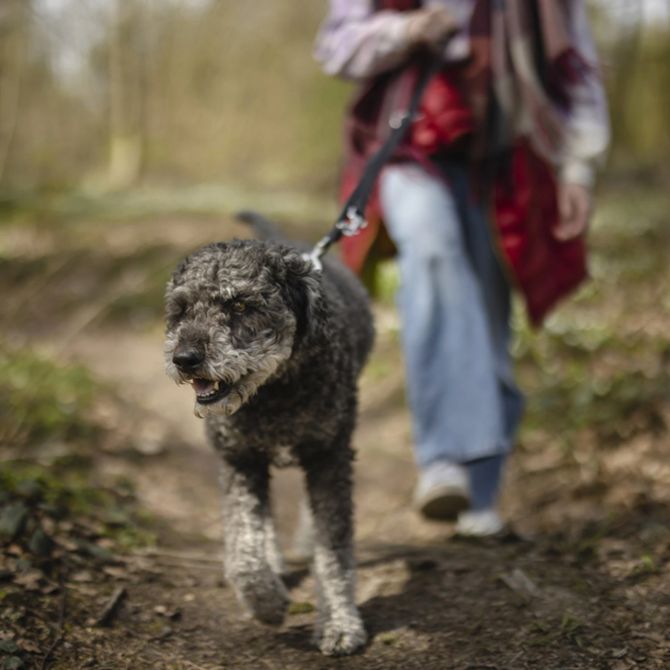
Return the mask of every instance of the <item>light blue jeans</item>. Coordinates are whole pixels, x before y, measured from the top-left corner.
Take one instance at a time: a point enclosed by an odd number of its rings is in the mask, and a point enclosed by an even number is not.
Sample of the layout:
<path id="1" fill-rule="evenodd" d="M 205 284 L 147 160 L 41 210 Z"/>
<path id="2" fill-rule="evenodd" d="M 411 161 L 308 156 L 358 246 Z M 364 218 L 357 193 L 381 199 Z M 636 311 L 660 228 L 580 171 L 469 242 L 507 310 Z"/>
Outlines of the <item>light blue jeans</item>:
<path id="1" fill-rule="evenodd" d="M 508 347 L 509 341 L 510 289 L 493 246 L 490 229 L 483 206 L 469 194 L 467 175 L 463 164 L 454 162 L 443 165 L 448 181 L 427 172 L 417 164 L 388 165 L 380 177 L 380 198 L 387 228 L 399 251 L 398 261 L 401 279 L 398 304 L 403 326 L 403 343 L 407 373 L 408 400 L 412 411 L 416 461 L 422 469 L 438 461 L 464 463 L 508 453 L 522 413 L 523 399 L 515 384 Z"/>

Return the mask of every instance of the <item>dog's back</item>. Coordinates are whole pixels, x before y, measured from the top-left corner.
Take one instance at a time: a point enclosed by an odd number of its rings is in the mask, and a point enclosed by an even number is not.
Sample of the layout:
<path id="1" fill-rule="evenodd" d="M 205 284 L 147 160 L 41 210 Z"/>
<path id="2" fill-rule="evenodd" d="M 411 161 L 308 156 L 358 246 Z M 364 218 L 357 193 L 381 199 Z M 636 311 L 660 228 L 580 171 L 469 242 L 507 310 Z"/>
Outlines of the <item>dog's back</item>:
<path id="1" fill-rule="evenodd" d="M 359 372 L 363 367 L 374 344 L 374 329 L 368 294 L 358 278 L 334 256 L 328 256 L 322 260 L 323 268 L 324 291 L 328 293 L 332 302 L 338 304 L 342 312 L 342 324 L 356 323 L 357 327 L 341 335 L 352 339 Z M 242 211 L 237 214 L 237 218 L 250 226 L 258 239 L 271 242 L 276 242 L 293 246 L 301 251 L 308 252 L 310 248 L 303 243 L 296 242 L 286 238 L 275 224 L 259 213 L 252 211 Z"/>
<path id="2" fill-rule="evenodd" d="M 324 281 L 327 285 L 326 291 L 337 291 L 341 297 L 344 323 L 356 323 L 357 327 L 348 335 L 354 338 L 354 347 L 361 370 L 364 365 L 372 348 L 374 340 L 374 329 L 368 294 L 356 276 L 336 258 L 327 258 L 323 260 Z"/>

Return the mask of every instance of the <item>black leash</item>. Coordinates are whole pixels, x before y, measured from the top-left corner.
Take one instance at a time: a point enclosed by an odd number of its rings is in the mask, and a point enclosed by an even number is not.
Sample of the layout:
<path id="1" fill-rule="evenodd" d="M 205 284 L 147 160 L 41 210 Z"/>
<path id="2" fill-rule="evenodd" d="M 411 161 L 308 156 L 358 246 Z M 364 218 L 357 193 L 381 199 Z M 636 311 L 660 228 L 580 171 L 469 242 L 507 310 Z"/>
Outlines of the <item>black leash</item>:
<path id="1" fill-rule="evenodd" d="M 422 71 L 405 113 L 399 116 L 395 115 L 389 121 L 392 130 L 384 143 L 368 161 L 360 181 L 345 203 L 335 224 L 328 234 L 321 239 L 307 256 L 312 260 L 317 268 L 321 268 L 321 259 L 333 244 L 337 242 L 344 236 L 353 236 L 367 226 L 364 212 L 378 176 L 384 166 L 391 157 L 406 134 L 415 117 L 422 97 L 428 83 L 442 65 L 442 58 L 436 58 Z"/>

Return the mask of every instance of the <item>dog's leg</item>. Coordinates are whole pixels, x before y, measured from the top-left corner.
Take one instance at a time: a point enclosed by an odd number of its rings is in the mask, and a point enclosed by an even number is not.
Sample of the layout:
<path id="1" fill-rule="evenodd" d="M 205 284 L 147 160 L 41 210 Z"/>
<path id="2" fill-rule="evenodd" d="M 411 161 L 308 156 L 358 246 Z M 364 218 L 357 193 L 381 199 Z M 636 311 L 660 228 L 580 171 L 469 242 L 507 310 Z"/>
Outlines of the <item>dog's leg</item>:
<path id="1" fill-rule="evenodd" d="M 222 469 L 225 574 L 241 602 L 254 617 L 263 623 L 277 625 L 283 621 L 288 603 L 288 595 L 281 580 L 275 571 L 279 567 L 277 558 L 275 536 L 270 513 L 268 491 L 269 473 L 267 464 L 241 467 L 225 463 Z M 273 545 L 276 556 L 268 557 L 268 551 Z"/>
<path id="2" fill-rule="evenodd" d="M 308 493 L 313 515 L 315 539 L 314 554 L 314 567 L 319 598 L 319 628 L 317 632 L 318 643 L 322 652 L 328 655 L 349 654 L 363 646 L 367 637 L 355 601 L 355 566 L 353 552 L 353 527 L 351 449 L 347 446 L 338 450 L 331 456 L 305 465 Z"/>

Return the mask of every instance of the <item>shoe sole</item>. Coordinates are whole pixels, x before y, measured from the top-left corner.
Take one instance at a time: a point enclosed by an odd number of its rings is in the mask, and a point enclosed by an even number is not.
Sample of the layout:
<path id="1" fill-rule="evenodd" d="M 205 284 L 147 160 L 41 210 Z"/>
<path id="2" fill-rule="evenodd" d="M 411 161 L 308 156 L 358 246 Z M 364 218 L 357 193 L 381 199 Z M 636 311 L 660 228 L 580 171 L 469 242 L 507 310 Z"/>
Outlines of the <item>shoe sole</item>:
<path id="1" fill-rule="evenodd" d="M 437 520 L 452 521 L 456 519 L 459 513 L 469 508 L 469 501 L 466 495 L 459 489 L 452 487 L 444 486 L 446 487 L 437 487 L 429 492 L 430 493 L 414 504 L 416 508 L 425 518 Z"/>

